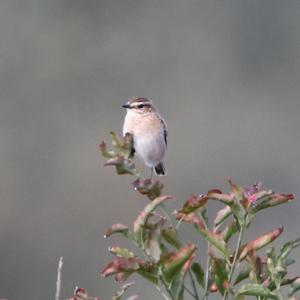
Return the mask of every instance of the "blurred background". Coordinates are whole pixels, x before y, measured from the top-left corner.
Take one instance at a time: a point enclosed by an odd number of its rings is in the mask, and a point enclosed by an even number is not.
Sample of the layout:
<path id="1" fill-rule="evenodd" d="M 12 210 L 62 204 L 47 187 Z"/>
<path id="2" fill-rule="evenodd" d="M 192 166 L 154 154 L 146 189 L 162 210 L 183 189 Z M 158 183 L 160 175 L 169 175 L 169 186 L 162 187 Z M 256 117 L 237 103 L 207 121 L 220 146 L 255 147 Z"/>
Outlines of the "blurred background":
<path id="1" fill-rule="evenodd" d="M 103 139 L 109 141 L 109 131 L 113 130 L 120 133 L 125 112 L 119 107 L 131 96 L 144 96 L 153 99 L 169 126 L 169 145 L 166 160 L 169 175 L 162 179 L 168 193 L 176 196 L 174 207 L 179 207 L 191 193 L 203 193 L 212 188 L 228 189 L 226 181 L 228 175 L 241 185 L 249 185 L 261 180 L 264 187 L 300 195 L 300 83 L 300 1 L 264 1 L 166 0 L 110 0 L 1 0 L 0 5 L 0 272 L 0 296 L 10 299 L 54 299 L 57 266 L 60 255 L 64 257 L 62 280 L 62 300 L 71 295 L 76 285 L 86 287 L 90 293 L 108 299 L 118 288 L 111 279 L 104 279 L 99 276 L 100 269 L 112 258 L 106 250 L 110 244 L 128 245 L 120 236 L 107 241 L 102 236 L 113 222 L 131 224 L 146 200 L 131 189 L 132 177 L 116 175 L 113 169 L 102 167 L 103 161 L 98 152 L 98 144 Z M 287 232 L 278 239 L 279 244 L 299 236 L 300 220 L 300 203 L 296 201 L 288 205 L 278 207 L 259 215 L 247 238 L 284 224 Z M 137 285 L 131 289 L 140 292 L 142 299 L 162 299 L 157 290 L 137 278 Z M 185 231 L 186 240 L 195 238 L 190 231 Z M 205 252 L 205 245 L 199 243 L 199 255 Z M 300 260 L 299 248 L 294 254 Z M 299 262 L 292 270 L 299 270 Z M 141 165 L 143 172 L 149 172 Z"/>

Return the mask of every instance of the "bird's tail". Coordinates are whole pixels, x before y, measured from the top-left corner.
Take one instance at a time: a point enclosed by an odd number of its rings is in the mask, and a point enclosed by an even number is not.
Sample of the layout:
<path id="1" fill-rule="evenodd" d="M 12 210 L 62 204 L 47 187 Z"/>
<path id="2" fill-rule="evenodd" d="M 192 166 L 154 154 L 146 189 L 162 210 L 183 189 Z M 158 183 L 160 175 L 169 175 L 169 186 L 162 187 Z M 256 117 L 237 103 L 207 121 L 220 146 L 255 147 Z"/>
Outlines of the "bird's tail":
<path id="1" fill-rule="evenodd" d="M 167 174 L 163 163 L 161 162 L 152 169 L 154 169 L 154 173 L 159 176 L 165 175 Z"/>

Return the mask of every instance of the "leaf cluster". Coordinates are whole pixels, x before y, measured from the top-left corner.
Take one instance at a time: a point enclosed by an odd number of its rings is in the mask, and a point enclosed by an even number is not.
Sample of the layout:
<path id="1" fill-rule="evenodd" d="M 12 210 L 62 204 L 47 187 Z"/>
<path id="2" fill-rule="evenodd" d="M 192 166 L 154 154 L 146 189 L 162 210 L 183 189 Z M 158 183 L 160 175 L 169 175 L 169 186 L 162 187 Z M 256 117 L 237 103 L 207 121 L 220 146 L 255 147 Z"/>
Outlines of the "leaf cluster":
<path id="1" fill-rule="evenodd" d="M 285 243 L 277 253 L 271 243 L 283 233 L 283 227 L 275 228 L 264 233 L 251 240 L 247 240 L 245 234 L 247 230 L 251 225 L 256 215 L 264 210 L 292 201 L 295 198 L 293 194 L 276 193 L 271 190 L 263 190 L 260 183 L 245 188 L 238 185 L 229 178 L 229 193 L 224 193 L 218 189 L 213 189 L 202 195 L 191 195 L 175 213 L 175 226 L 170 215 L 166 210 L 165 205 L 172 200 L 171 196 L 163 194 L 163 183 L 153 178 L 145 179 L 136 168 L 133 162 L 133 138 L 129 133 L 121 140 L 115 133 L 111 133 L 113 150 L 108 150 L 104 141 L 100 145 L 100 150 L 106 161 L 105 166 L 114 166 L 118 174 L 127 174 L 137 177 L 132 184 L 135 191 L 148 198 L 148 202 L 130 226 L 118 223 L 114 224 L 106 231 L 105 238 L 115 234 L 120 234 L 131 241 L 134 246 L 142 256 L 126 248 L 119 246 L 110 247 L 109 251 L 115 257 L 100 271 L 103 277 L 113 276 L 117 283 L 122 283 L 134 274 L 143 277 L 159 291 L 164 299 L 181 300 L 188 294 L 196 300 L 208 300 L 210 293 L 218 293 L 223 300 L 230 299 L 242 300 L 249 296 L 260 300 L 269 299 L 296 299 L 296 294 L 300 289 L 300 277 L 290 275 L 287 268 L 295 261 L 290 258 L 290 252 L 300 244 L 300 239 Z M 184 243 L 179 235 L 178 230 L 183 223 L 192 228 L 207 241 L 207 245 L 197 245 L 196 241 L 192 243 Z M 211 201 L 219 202 L 224 205 L 216 214 L 211 223 L 207 218 L 206 212 Z M 202 251 L 207 251 L 207 259 L 205 267 L 201 263 L 196 251 L 200 247 Z M 75 296 L 74 300 L 91 300 L 97 298 L 92 298 Z M 282 286 L 288 286 L 288 295 L 283 295 Z M 126 285 L 118 295 L 120 299 L 128 287 Z"/>

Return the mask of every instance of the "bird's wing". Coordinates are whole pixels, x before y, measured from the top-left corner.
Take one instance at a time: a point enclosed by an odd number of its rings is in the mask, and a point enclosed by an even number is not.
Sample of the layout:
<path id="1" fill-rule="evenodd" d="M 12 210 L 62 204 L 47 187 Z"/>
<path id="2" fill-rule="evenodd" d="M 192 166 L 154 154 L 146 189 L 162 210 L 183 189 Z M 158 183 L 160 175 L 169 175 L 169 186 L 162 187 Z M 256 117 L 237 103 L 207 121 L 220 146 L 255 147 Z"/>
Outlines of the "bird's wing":
<path id="1" fill-rule="evenodd" d="M 166 146 L 167 146 L 168 133 L 166 124 L 162 117 L 159 116 L 160 121 L 163 127 L 163 130 L 164 138 Z"/>

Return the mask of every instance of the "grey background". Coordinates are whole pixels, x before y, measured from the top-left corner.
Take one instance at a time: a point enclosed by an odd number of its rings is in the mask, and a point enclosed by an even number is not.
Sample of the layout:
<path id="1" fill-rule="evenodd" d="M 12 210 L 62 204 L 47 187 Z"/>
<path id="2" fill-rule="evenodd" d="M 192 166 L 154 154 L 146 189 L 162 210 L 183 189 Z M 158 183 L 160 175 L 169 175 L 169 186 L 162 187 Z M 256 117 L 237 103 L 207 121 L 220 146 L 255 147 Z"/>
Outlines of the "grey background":
<path id="1" fill-rule="evenodd" d="M 215 187 L 227 190 L 226 178 L 230 176 L 241 185 L 249 185 L 261 179 L 265 187 L 279 191 L 300 194 L 300 98 L 300 1 L 274 1 L 154 0 L 150 1 L 50 0 L 1 0 L 0 5 L 0 280 L 0 296 L 10 299 L 54 299 L 57 263 L 60 256 L 64 258 L 62 299 L 70 296 L 76 284 L 85 287 L 93 294 L 108 299 L 117 288 L 111 279 L 100 279 L 99 271 L 111 257 L 106 250 L 110 244 L 128 245 L 124 239 L 117 237 L 109 241 L 102 238 L 107 226 L 117 221 L 130 225 L 146 201 L 130 189 L 131 177 L 116 177 L 112 169 L 102 169 L 103 161 L 98 152 L 98 144 L 103 138 L 109 140 L 108 131 L 113 130 L 120 133 L 124 114 L 120 106 L 128 97 L 145 96 L 154 100 L 168 124 L 170 138 L 167 157 L 168 177 L 162 179 L 168 193 L 176 196 L 174 207 L 179 207 L 191 193 L 203 193 Z M 299 237 L 299 201 L 259 215 L 247 238 L 284 224 L 286 231 L 278 243 Z M 134 290 L 140 291 L 141 299 L 162 299 L 156 290 L 138 279 Z M 184 231 L 187 240 L 194 238 L 190 231 Z M 199 255 L 205 251 L 205 244 L 199 244 Z M 298 249 L 294 254 L 300 260 L 300 253 Z"/>

